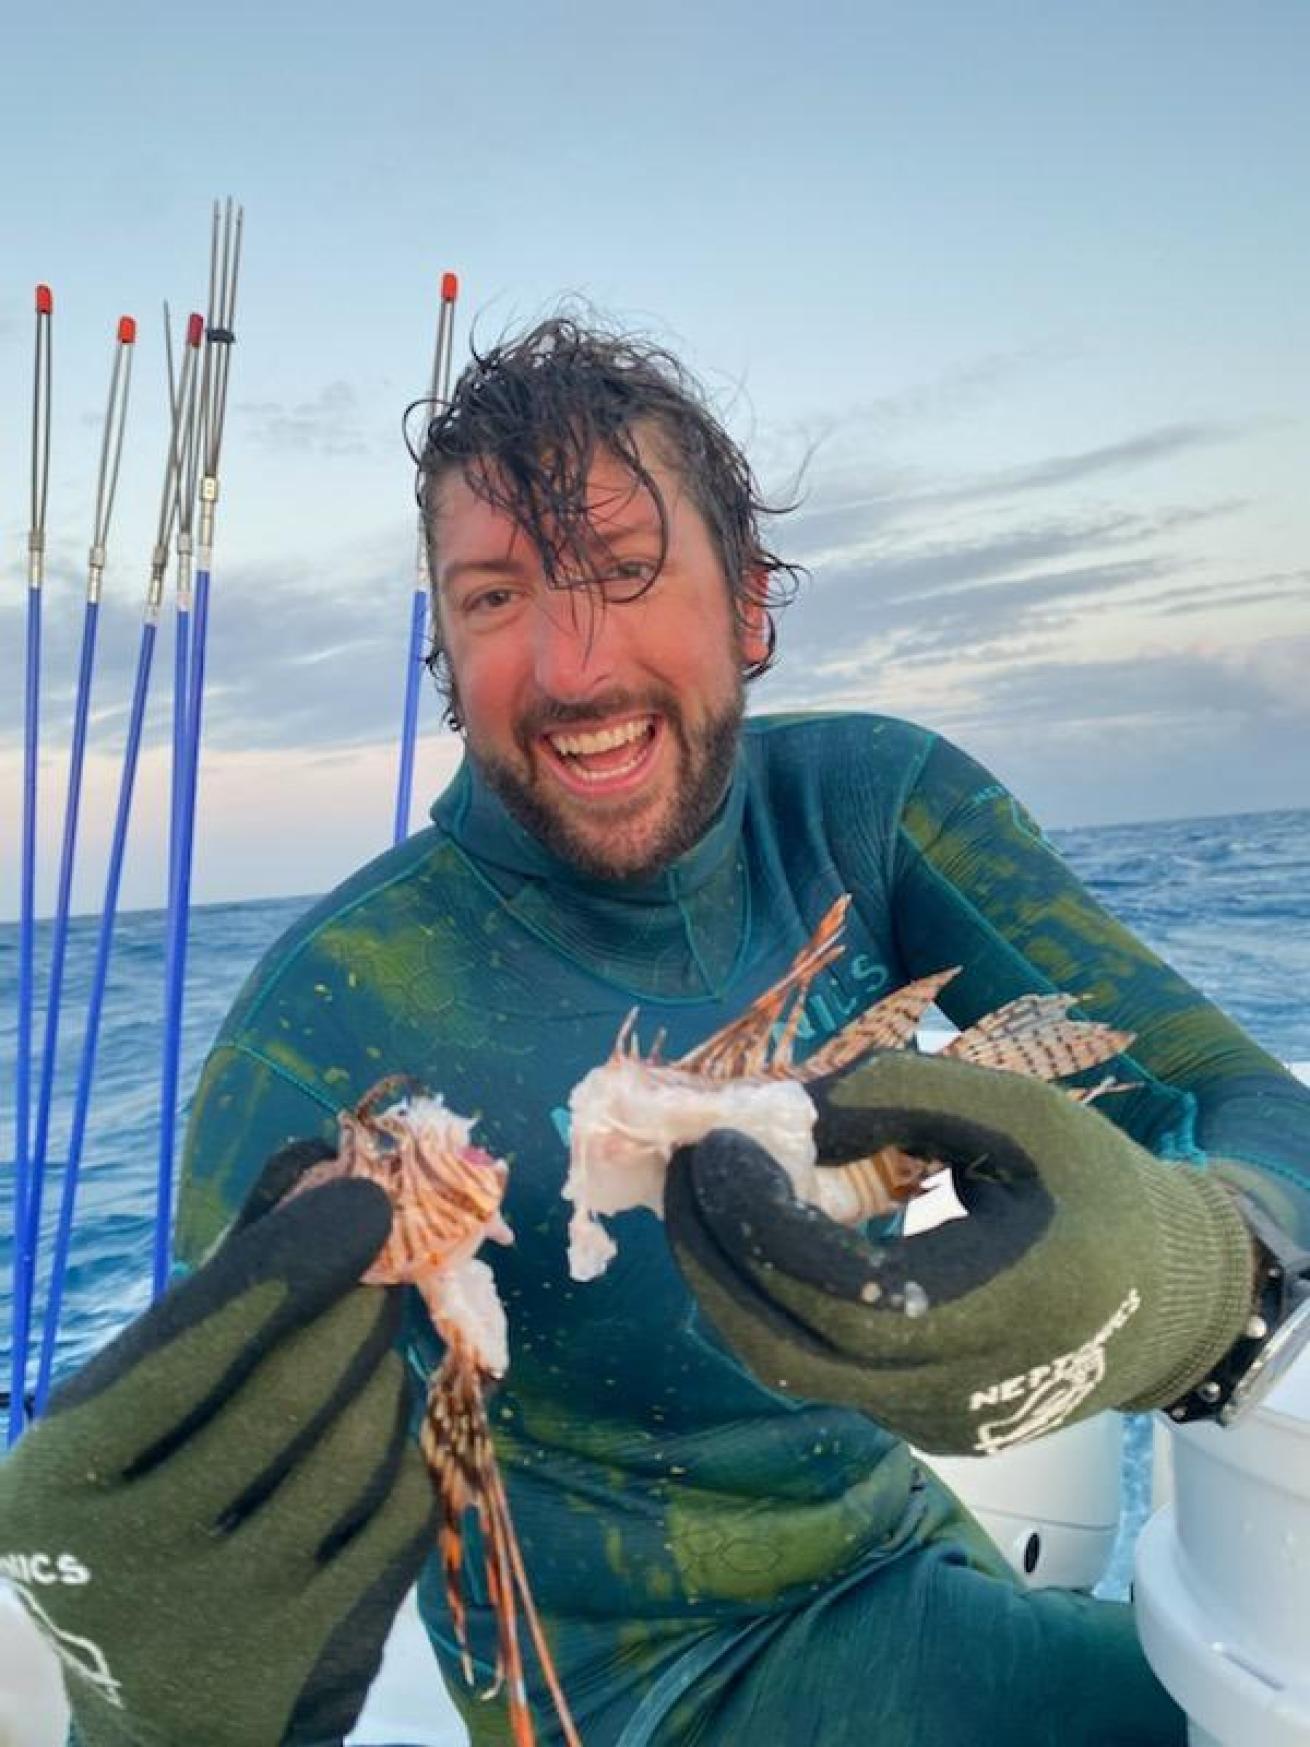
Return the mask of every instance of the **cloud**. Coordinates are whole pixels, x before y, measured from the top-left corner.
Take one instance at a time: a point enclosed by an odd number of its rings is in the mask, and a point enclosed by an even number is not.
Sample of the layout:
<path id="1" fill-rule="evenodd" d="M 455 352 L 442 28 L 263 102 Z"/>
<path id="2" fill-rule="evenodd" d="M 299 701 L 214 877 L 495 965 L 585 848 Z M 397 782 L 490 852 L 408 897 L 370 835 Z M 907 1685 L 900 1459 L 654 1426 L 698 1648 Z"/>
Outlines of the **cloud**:
<path id="1" fill-rule="evenodd" d="M 1243 579 L 1225 578 L 1208 582 L 1196 579 L 1184 586 L 1141 596 L 1138 603 L 1155 611 L 1166 606 L 1174 613 L 1185 614 L 1221 611 L 1239 611 L 1255 605 L 1275 604 L 1291 606 L 1304 605 L 1310 597 L 1310 569 L 1258 575 Z"/>
<path id="2" fill-rule="evenodd" d="M 1066 821 L 1222 809 L 1238 794 L 1245 806 L 1308 798 L 1303 763 L 1288 749 L 1306 742 L 1310 650 L 1310 572 L 1216 557 L 1216 530 L 1231 553 L 1239 531 L 1254 529 L 1265 553 L 1258 504 L 1238 496 L 1160 505 L 1134 491 L 1132 507 L 1109 492 L 1089 511 L 1071 494 L 1082 481 L 1113 479 L 1231 437 L 1227 427 L 1194 423 L 1166 426 L 1087 450 L 928 489 L 907 488 L 888 474 L 856 491 L 833 490 L 831 479 L 818 479 L 791 532 L 814 572 L 782 626 L 782 662 L 754 698 L 754 708 L 844 707 L 883 710 L 929 723 L 1021 775 L 1024 787 Z M 1050 514 L 1033 515 L 1037 492 L 1054 496 Z M 1069 770 L 1079 770 L 1084 786 L 1069 790 Z"/>
<path id="3" fill-rule="evenodd" d="M 965 524 L 949 539 L 935 531 L 892 535 L 862 527 L 852 514 L 841 529 L 844 546 L 816 567 L 786 625 L 787 648 L 809 660 L 837 647 L 850 656 L 852 637 L 875 635 L 900 648 L 966 648 L 977 638 L 1002 633 L 1021 638 L 1057 612 L 1060 624 L 1109 604 L 1125 607 L 1177 573 L 1183 561 L 1174 548 L 1181 531 L 1232 511 L 1227 505 L 1148 514 L 1109 512 L 1096 516 L 1067 516 L 983 531 Z"/>
<path id="4" fill-rule="evenodd" d="M 1091 724 L 1129 729 L 1150 727 L 1155 731 L 1235 717 L 1310 718 L 1310 700 L 1303 687 L 1289 686 L 1293 655 L 1285 646 L 1268 645 L 1237 655 L 1204 648 L 1148 652 L 1115 660 L 1036 662 L 987 675 L 985 695 L 974 708 L 985 709 L 989 729 L 993 732 L 1056 723 L 1073 733 Z M 1300 639 L 1300 661 L 1310 652 L 1310 637 Z"/>
<path id="5" fill-rule="evenodd" d="M 876 647 L 880 660 L 977 659 L 981 648 L 1011 645 L 1039 630 L 1050 632 L 1074 622 L 1081 611 L 1109 595 L 1128 590 L 1158 573 L 1157 560 L 1096 566 L 995 580 L 979 585 L 882 597 L 869 601 L 867 617 L 877 622 Z M 849 627 L 856 618 L 848 592 L 842 617 Z M 821 658 L 815 665 L 820 674 L 829 667 Z M 852 656 L 838 657 L 842 665 L 849 665 Z"/>
<path id="6" fill-rule="evenodd" d="M 370 449 L 362 428 L 359 398 L 353 386 L 338 379 L 325 385 L 313 400 L 288 405 L 274 401 L 238 401 L 232 410 L 244 423 L 243 435 L 258 445 L 275 450 L 291 449 L 298 453 L 325 456 L 347 456 L 365 454 Z"/>
<path id="7" fill-rule="evenodd" d="M 207 735 L 214 745 L 232 749 L 361 744 L 393 735 L 398 730 L 411 598 L 394 573 L 378 567 L 376 559 L 345 588 L 320 575 L 311 584 L 300 574 L 256 566 L 228 577 L 212 621 L 211 668 L 217 684 L 207 711 Z"/>
<path id="8" fill-rule="evenodd" d="M 1239 651 L 1199 644 L 1098 659 L 1054 658 L 1035 645 L 981 646 L 962 659 L 917 663 L 893 655 L 884 662 L 835 662 L 799 693 L 771 675 L 753 701 L 754 708 L 867 708 L 922 722 L 960 742 L 1007 781 L 1051 824 L 1093 823 L 1128 818 L 1160 818 L 1308 804 L 1304 751 L 1310 732 L 1310 693 L 1303 680 L 1310 667 L 1310 629 L 1286 638 L 1271 638 Z"/>
<path id="9" fill-rule="evenodd" d="M 1052 365 L 1068 361 L 1069 349 L 1050 343 L 994 352 L 951 366 L 929 381 L 913 384 L 898 393 L 860 404 L 852 409 L 851 420 L 887 430 L 927 423 L 937 426 L 985 403 L 993 403 L 1035 375 L 1044 374 Z"/>
<path id="10" fill-rule="evenodd" d="M 851 539 L 854 530 L 882 527 L 946 509 L 982 505 L 1081 484 L 1089 480 L 1129 473 L 1149 464 L 1236 439 L 1240 433 L 1233 427 L 1217 423 L 1192 422 L 1159 427 L 1111 443 L 1018 466 L 979 473 L 950 481 L 929 480 L 918 470 L 888 462 L 885 453 L 869 461 L 845 459 L 839 467 L 824 465 L 821 445 L 817 445 L 808 477 L 802 477 L 802 506 L 786 526 L 804 530 L 802 550 L 816 556 Z"/>
<path id="11" fill-rule="evenodd" d="M 882 709 L 929 722 L 984 750 L 1006 750 L 1050 788 L 1059 755 L 1085 769 L 1096 796 L 1127 792 L 1126 760 L 1141 759 L 1164 802 L 1201 788 L 1205 771 L 1231 768 L 1239 745 L 1290 793 L 1306 791 L 1280 748 L 1287 737 L 1304 740 L 1303 682 L 1310 631 L 1310 571 L 1285 564 L 1263 539 L 1260 564 L 1215 556 L 1216 530 L 1233 550 L 1260 507 L 1238 497 L 1165 503 L 1103 491 L 1091 507 L 1073 491 L 1081 480 L 1128 478 L 1136 470 L 1227 438 L 1226 428 L 1194 421 L 1131 434 L 1113 443 L 926 489 L 887 466 L 852 490 L 834 473 L 815 474 L 806 503 L 787 523 L 787 551 L 802 553 L 815 571 L 782 624 L 782 664 L 754 695 L 753 707 Z M 204 741 L 213 754 L 353 758 L 360 749 L 395 745 L 406 671 L 413 530 L 399 516 L 317 561 L 260 561 L 224 566 L 212 603 Z M 103 609 L 92 743 L 121 746 L 140 633 L 136 607 L 109 596 Z M 272 404 L 247 409 L 270 443 L 359 442 L 355 394 L 343 382 L 290 411 Z M 47 619 L 45 716 L 48 745 L 67 739 L 80 612 L 71 593 Z M 0 590 L 0 752 L 21 737 L 23 588 Z M 172 636 L 167 615 L 159 639 L 147 745 L 168 737 Z M 1056 811 L 1067 820 L 1094 816 L 1093 796 Z M 425 677 L 423 723 L 435 724 L 439 712 Z"/>
<path id="12" fill-rule="evenodd" d="M 294 563 L 237 564 L 217 575 L 211 597 L 206 655 L 205 744 L 226 749 L 352 745 L 396 735 L 404 681 L 411 593 L 394 569 L 379 564 L 377 551 L 406 552 L 408 543 L 398 530 L 396 535 L 351 549 L 311 575 Z M 140 605 L 108 594 L 102 602 L 93 693 L 92 742 L 102 747 L 121 747 L 141 645 Z M 71 723 L 82 610 L 71 598 L 48 601 L 43 626 L 42 742 L 52 748 L 66 743 Z M 0 602 L 0 746 L 17 744 L 22 732 L 24 609 L 11 597 Z M 171 602 L 159 625 L 152 666 L 146 743 L 156 742 L 170 733 L 174 615 Z"/>
<path id="13" fill-rule="evenodd" d="M 889 598 L 915 597 L 981 581 L 1004 572 L 1071 559 L 1085 559 L 1102 550 L 1129 547 L 1150 542 L 1161 530 L 1160 522 L 1152 518 L 1116 513 L 1104 516 L 1050 520 L 978 535 L 965 530 L 946 540 L 934 532 L 904 536 L 880 535 L 876 528 L 861 531 L 853 518 L 846 528 L 848 544 L 815 567 L 815 594 L 827 594 L 845 589 L 856 578 L 876 578 L 879 593 Z M 1215 512 L 1196 512 L 1197 520 Z"/>
<path id="14" fill-rule="evenodd" d="M 948 553 L 954 553 L 958 573 L 984 560 L 994 569 L 1109 545 L 1128 545 L 1179 533 L 1205 522 L 1239 514 L 1252 506 L 1237 496 L 1202 504 L 1162 506 L 1147 511 L 1107 508 L 1092 513 L 1067 511 L 1039 520 L 1020 521 L 983 537 L 956 534 L 943 540 L 942 528 L 964 526 L 990 508 L 990 500 L 1014 495 L 997 477 L 945 490 L 900 492 L 888 485 L 864 487 L 854 495 L 832 490 L 830 484 L 816 480 L 812 496 L 786 521 L 778 523 L 777 538 L 789 554 L 827 579 L 854 561 L 876 557 L 881 568 L 895 565 L 907 551 L 910 570 L 942 566 Z M 941 512 L 948 508 L 967 513 L 947 521 Z"/>
<path id="15" fill-rule="evenodd" d="M 963 700 L 949 730 L 1004 773 L 1050 823 L 1195 816 L 1306 804 L 1304 747 L 1310 734 L 1310 702 L 1303 679 L 1310 657 L 1310 632 L 1280 643 L 1272 640 L 1240 653 L 1196 647 L 1088 663 L 1044 662 L 991 675 L 971 700 Z"/>
<path id="16" fill-rule="evenodd" d="M 918 427 L 942 427 L 988 403 L 994 403 L 1072 356 L 1068 347 L 1047 343 L 991 353 L 946 368 L 930 378 L 916 382 L 894 393 L 856 401 L 839 408 L 827 407 L 786 422 L 775 422 L 746 432 L 746 441 L 761 477 L 786 477 L 796 470 L 798 457 L 803 457 L 802 473 L 816 460 L 829 470 L 835 452 L 875 448 L 884 454 L 890 445 Z"/>
<path id="17" fill-rule="evenodd" d="M 1160 620 L 1207 614 L 1251 614 L 1255 633 L 1270 629 L 1269 606 L 1294 606 L 1303 578 L 1297 571 L 1214 574 L 1209 529 L 1238 521 L 1254 507 L 1242 497 L 1142 507 L 1058 508 L 1045 516 L 1022 513 L 1024 490 L 1142 464 L 1223 437 L 1222 427 L 1180 424 L 1134 435 L 1116 443 L 987 476 L 964 487 L 891 499 L 877 490 L 833 500 L 818 481 L 813 499 L 795 516 L 791 535 L 813 570 L 784 626 L 782 671 L 770 686 L 790 707 L 803 706 L 808 691 L 838 689 L 843 695 L 904 690 L 937 696 L 934 668 L 953 675 L 1023 667 L 1037 661 L 1085 661 L 1115 638 L 1132 645 L 1160 631 Z M 1022 494 L 1014 504 L 999 500 L 1013 489 Z"/>
<path id="18" fill-rule="evenodd" d="M 974 483 L 933 495 L 955 501 L 984 496 L 1011 495 L 1076 483 L 1105 474 L 1120 473 L 1201 447 L 1229 440 L 1236 434 L 1231 428 L 1219 424 L 1187 423 L 1161 427 L 1118 442 L 982 476 Z"/>

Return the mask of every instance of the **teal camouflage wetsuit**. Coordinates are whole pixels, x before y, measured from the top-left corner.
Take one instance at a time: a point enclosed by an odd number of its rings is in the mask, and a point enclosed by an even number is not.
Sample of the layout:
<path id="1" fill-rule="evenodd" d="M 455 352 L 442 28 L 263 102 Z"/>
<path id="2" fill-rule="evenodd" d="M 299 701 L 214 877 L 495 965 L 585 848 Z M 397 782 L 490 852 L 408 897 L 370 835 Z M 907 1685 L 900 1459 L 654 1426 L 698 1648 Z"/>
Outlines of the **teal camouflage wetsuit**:
<path id="1" fill-rule="evenodd" d="M 608 1053 L 623 1016 L 638 1002 L 646 1041 L 662 1026 L 674 1056 L 714 1031 L 778 976 L 839 892 L 853 894 L 845 954 L 810 993 L 803 1036 L 820 1040 L 894 985 L 954 963 L 965 967 L 942 1001 L 958 1025 L 1027 990 L 1067 990 L 1138 1037 L 1128 1076 L 1142 1084 L 1112 1109 L 1157 1154 L 1199 1163 L 1207 1151 L 1249 1161 L 1252 1180 L 1285 1222 L 1310 1210 L 1310 1094 L 1094 904 L 1011 795 L 954 747 L 909 724 L 872 716 L 751 720 L 728 798 L 703 842 L 657 878 L 609 885 L 580 878 L 516 826 L 466 766 L 434 809 L 435 825 L 370 864 L 317 906 L 265 957 L 237 1001 L 205 1070 L 194 1108 L 180 1221 L 180 1250 L 194 1261 L 231 1215 L 267 1153 L 293 1136 L 334 1133 L 334 1117 L 386 1072 L 413 1074 L 480 1121 L 477 1139 L 512 1162 L 507 1208 L 517 1245 L 487 1250 L 509 1313 L 512 1366 L 492 1405 L 497 1444 L 537 1601 L 587 1747 L 741 1743 L 879 1747 L 1182 1742 L 1182 1722 L 1141 1661 L 1128 1609 L 1054 1591 L 1024 1592 L 977 1527 L 899 1442 L 858 1412 L 779 1396 L 754 1382 L 701 1322 L 652 1214 L 636 1210 L 618 1220 L 619 1255 L 603 1279 L 579 1286 L 567 1277 L 564 1112 L 570 1087 Z M 477 1743 L 507 1740 L 503 1706 L 464 1698 L 435 1573 L 423 1603 L 436 1648 Z M 415 1327 L 413 1363 L 426 1376 L 438 1350 L 430 1328 Z M 475 1606 L 476 1641 L 490 1653 L 489 1621 Z"/>

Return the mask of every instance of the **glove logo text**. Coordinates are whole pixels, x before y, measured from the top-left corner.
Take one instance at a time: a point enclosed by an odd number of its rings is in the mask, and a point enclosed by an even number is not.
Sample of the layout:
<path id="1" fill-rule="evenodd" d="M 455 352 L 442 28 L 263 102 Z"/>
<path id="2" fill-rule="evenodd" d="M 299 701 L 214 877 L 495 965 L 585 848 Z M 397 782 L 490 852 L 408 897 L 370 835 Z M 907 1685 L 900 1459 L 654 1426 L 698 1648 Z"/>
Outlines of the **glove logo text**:
<path id="1" fill-rule="evenodd" d="M 28 1554 L 17 1553 L 0 1555 L 0 1576 L 20 1585 L 47 1585 L 56 1584 L 81 1585 L 90 1581 L 90 1572 L 73 1554 L 61 1553 L 55 1556 L 42 1552 Z"/>
<path id="2" fill-rule="evenodd" d="M 1103 1381 L 1106 1373 L 1106 1347 L 1113 1336 L 1121 1330 L 1141 1307 L 1140 1295 L 1134 1287 L 1095 1335 L 1075 1349 L 970 1395 L 970 1413 L 977 1414 L 991 1408 L 1015 1404 L 1010 1414 L 983 1421 L 977 1428 L 974 1448 L 981 1454 L 994 1454 L 1008 1447 L 1044 1435 L 1064 1423 Z"/>
<path id="3" fill-rule="evenodd" d="M 69 1674 L 93 1689 L 97 1696 L 118 1709 L 122 1709 L 121 1684 L 113 1675 L 99 1644 L 58 1624 L 47 1612 L 37 1591 L 59 1585 L 79 1587 L 93 1581 L 90 1569 L 72 1554 L 35 1552 L 0 1555 L 0 1577 L 10 1580 L 24 1607 Z"/>

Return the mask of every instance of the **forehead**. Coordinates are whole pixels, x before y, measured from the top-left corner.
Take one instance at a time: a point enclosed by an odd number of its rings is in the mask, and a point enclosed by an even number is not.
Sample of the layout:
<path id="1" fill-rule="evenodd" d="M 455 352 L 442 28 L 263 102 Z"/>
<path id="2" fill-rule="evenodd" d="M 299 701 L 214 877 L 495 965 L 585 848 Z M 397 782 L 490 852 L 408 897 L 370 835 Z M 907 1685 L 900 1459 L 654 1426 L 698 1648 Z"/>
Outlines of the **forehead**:
<path id="1" fill-rule="evenodd" d="M 443 571 L 464 560 L 513 552 L 529 538 L 509 509 L 490 503 L 475 489 L 462 469 L 453 468 L 438 480 L 431 507 L 432 528 Z M 650 490 L 615 452 L 599 449 L 589 469 L 585 488 L 575 508 L 581 511 L 590 534 L 601 542 L 619 533 L 661 532 L 660 508 Z M 662 453 L 662 446 L 650 433 L 634 433 L 637 452 L 663 502 L 666 515 L 672 519 L 683 487 L 680 475 Z"/>

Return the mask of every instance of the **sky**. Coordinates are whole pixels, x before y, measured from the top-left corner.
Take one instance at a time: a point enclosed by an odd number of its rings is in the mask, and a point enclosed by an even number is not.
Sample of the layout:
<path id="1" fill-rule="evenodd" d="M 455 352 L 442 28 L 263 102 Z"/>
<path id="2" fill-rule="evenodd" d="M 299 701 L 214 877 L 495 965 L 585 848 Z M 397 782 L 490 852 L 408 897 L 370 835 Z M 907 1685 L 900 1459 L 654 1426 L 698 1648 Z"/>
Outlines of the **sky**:
<path id="1" fill-rule="evenodd" d="M 101 420 L 118 315 L 141 322 L 102 620 L 74 905 L 99 904 L 166 441 L 161 299 L 180 317 L 205 297 L 211 200 L 232 194 L 245 205 L 245 244 L 217 529 L 194 890 L 200 902 L 324 890 L 389 842 L 415 538 L 413 479 L 401 418 L 427 385 L 441 272 L 461 275 L 456 353 L 576 298 L 672 346 L 700 374 L 771 495 L 798 505 L 769 528 L 772 544 L 811 573 L 783 622 L 780 666 L 752 692 L 752 709 L 853 707 L 908 716 L 963 742 L 1053 826 L 1310 805 L 1310 295 L 1310 9 L 1300 0 L 1241 8 L 1195 0 L 1070 5 L 717 2 L 712 4 L 390 3 L 345 10 L 233 0 L 220 11 L 52 1 L 8 21 L 0 78 L 0 878 L 0 917 L 17 909 L 33 285 L 53 286 L 55 386 L 42 720 L 40 908 L 52 895 Z M 122 896 L 133 907 L 163 903 L 169 672 L 164 630 Z M 460 756 L 427 694 L 415 793 L 416 826 Z"/>

